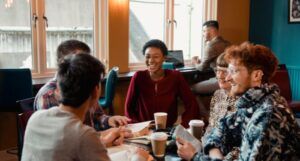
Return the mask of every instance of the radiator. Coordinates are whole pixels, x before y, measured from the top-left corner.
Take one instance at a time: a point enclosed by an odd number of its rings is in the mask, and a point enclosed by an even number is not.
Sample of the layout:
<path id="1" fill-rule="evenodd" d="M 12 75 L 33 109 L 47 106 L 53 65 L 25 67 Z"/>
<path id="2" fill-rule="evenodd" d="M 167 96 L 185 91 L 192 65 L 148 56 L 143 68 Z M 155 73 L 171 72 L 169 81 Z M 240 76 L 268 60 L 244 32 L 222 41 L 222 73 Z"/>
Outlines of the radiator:
<path id="1" fill-rule="evenodd" d="M 292 66 L 287 66 L 288 71 L 290 79 L 290 81 L 292 92 L 292 100 L 295 100 L 300 101 L 300 67 Z"/>

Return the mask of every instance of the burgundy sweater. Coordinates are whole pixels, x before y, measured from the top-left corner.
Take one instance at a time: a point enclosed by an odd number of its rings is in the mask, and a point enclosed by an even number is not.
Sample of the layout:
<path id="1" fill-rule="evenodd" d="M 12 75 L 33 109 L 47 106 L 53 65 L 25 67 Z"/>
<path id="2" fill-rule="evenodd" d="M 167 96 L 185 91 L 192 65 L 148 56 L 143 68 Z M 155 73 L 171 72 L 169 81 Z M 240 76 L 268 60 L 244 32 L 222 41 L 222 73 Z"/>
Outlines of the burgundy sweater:
<path id="1" fill-rule="evenodd" d="M 132 78 L 130 83 L 125 104 L 125 115 L 133 120 L 131 122 L 138 122 L 150 120 L 154 120 L 154 112 L 164 112 L 168 113 L 167 124 L 169 127 L 173 125 L 177 119 L 178 113 L 177 107 L 178 103 L 177 98 L 179 97 L 183 102 L 185 107 L 185 111 L 182 115 L 182 126 L 188 127 L 189 120 L 199 118 L 199 108 L 197 103 L 195 97 L 191 91 L 189 86 L 180 72 L 173 70 L 165 70 L 165 77 L 158 81 L 154 81 L 151 79 L 148 70 L 136 72 Z"/>

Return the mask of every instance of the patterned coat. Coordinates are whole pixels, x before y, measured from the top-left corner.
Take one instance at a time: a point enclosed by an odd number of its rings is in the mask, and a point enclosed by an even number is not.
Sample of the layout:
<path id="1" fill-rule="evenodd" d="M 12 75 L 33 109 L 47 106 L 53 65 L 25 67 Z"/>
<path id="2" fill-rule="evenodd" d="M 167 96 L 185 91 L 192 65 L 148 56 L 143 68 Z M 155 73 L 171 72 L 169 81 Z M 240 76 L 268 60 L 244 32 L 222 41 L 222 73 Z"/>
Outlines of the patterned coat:
<path id="1" fill-rule="evenodd" d="M 219 126 L 213 130 L 205 142 L 204 153 L 200 153 L 195 156 L 194 160 L 215 160 L 217 159 L 212 159 L 207 156 L 208 153 L 211 148 L 219 148 L 227 157 L 223 160 L 232 160 L 228 154 L 232 149 L 234 147 L 240 147 L 240 153 L 237 160 L 242 161 L 299 161 L 300 159 L 299 155 L 300 147 L 300 131 L 293 114 L 287 106 L 286 100 L 280 96 L 278 86 L 265 84 L 259 87 L 249 89 L 242 97 L 237 100 L 236 104 L 237 112 L 227 116 L 220 120 Z"/>
<path id="2" fill-rule="evenodd" d="M 219 122 L 219 120 L 225 116 L 233 113 L 236 111 L 235 104 L 236 101 L 238 97 L 230 96 L 229 95 L 227 91 L 223 89 L 218 89 L 214 94 L 211 100 L 210 107 L 209 125 L 208 128 L 210 129 L 215 127 L 218 126 Z"/>

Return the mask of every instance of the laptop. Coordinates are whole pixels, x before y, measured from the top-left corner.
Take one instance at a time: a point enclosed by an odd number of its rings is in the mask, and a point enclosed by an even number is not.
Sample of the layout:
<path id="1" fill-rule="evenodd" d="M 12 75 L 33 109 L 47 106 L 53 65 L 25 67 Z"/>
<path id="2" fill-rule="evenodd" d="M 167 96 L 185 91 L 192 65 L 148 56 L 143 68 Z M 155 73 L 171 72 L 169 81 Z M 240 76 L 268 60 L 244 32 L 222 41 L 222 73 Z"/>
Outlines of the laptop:
<path id="1" fill-rule="evenodd" d="M 174 67 L 177 68 L 175 69 L 180 71 L 187 70 L 192 70 L 196 68 L 194 67 L 185 67 L 184 62 L 183 51 L 181 50 L 170 50 L 168 51 L 168 55 L 166 61 L 166 62 L 170 62 L 174 63 Z"/>
<path id="2" fill-rule="evenodd" d="M 167 62 L 171 62 L 173 63 L 175 68 L 180 68 L 184 67 L 184 63 L 183 52 L 182 50 L 170 50 L 168 51 L 168 55 L 166 61 Z"/>

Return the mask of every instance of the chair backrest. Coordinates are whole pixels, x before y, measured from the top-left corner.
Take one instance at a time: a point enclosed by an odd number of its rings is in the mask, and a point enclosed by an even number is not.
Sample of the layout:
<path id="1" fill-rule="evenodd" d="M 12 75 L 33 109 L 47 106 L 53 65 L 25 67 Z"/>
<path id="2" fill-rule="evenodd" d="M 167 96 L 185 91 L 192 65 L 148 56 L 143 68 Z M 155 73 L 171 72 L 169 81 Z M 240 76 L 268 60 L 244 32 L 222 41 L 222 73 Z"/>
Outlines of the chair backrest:
<path id="1" fill-rule="evenodd" d="M 112 105 L 115 93 L 115 88 L 118 78 L 118 68 L 115 67 L 111 69 L 108 74 L 106 81 L 105 92 L 105 97 L 104 95 L 106 102 L 105 100 L 106 104 L 107 107 L 111 107 Z"/>
<path id="2" fill-rule="evenodd" d="M 18 142 L 18 152 L 19 160 L 20 160 L 22 152 L 23 145 L 24 139 L 25 130 L 27 125 L 27 123 L 29 119 L 34 112 L 33 108 L 34 98 L 35 97 L 33 97 L 25 99 L 16 101 L 17 107 L 18 105 L 21 110 L 23 112 L 17 115 L 17 124 Z"/>
<path id="3" fill-rule="evenodd" d="M 279 87 L 280 91 L 280 93 L 288 102 L 292 101 L 292 95 L 290 83 L 289 75 L 287 70 L 284 64 L 280 64 L 274 76 L 271 80 L 272 83 L 276 83 Z"/>
<path id="4" fill-rule="evenodd" d="M 22 152 L 24 140 L 24 136 L 27 124 L 29 119 L 34 112 L 35 111 L 26 111 L 26 112 L 18 114 L 17 117 L 17 125 L 18 141 L 18 156 L 20 161 L 21 155 L 22 157 Z"/>
<path id="5" fill-rule="evenodd" d="M 36 97 L 30 97 L 32 98 L 28 98 L 16 101 L 17 106 L 21 109 L 22 112 L 33 111 L 34 111 L 34 107 L 33 106 L 35 98 Z"/>
<path id="6" fill-rule="evenodd" d="M 32 80 L 31 73 L 30 69 L 0 69 L 0 111 L 18 111 L 18 109 L 16 109 L 16 101 L 19 100 L 31 97 L 33 96 Z"/>

